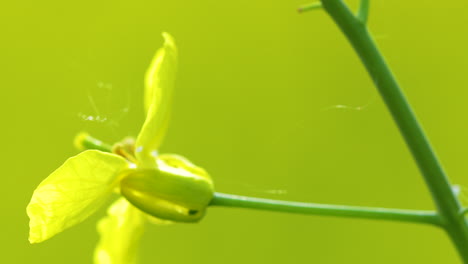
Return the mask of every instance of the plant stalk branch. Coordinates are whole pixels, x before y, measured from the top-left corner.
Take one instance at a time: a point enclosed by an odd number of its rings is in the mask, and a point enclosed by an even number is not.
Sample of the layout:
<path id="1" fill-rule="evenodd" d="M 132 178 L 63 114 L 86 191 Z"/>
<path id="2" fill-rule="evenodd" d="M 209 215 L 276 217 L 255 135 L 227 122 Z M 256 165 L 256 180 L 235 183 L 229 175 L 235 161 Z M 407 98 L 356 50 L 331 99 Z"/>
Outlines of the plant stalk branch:
<path id="1" fill-rule="evenodd" d="M 101 141 L 101 140 L 95 138 L 84 132 L 80 132 L 75 138 L 74 143 L 75 147 L 79 149 L 80 150 L 92 149 L 99 150 L 105 152 L 112 152 L 112 147 L 111 145 Z"/>
<path id="2" fill-rule="evenodd" d="M 322 8 L 322 3 L 320 2 L 313 2 L 315 3 L 308 4 L 301 6 L 298 8 L 298 12 L 301 13 L 313 10 L 320 9 Z"/>
<path id="3" fill-rule="evenodd" d="M 323 7 L 343 32 L 359 56 L 379 91 L 408 146 L 421 172 L 430 191 L 445 229 L 455 244 L 464 263 L 468 263 L 468 226 L 465 218 L 460 216 L 459 212 L 463 209 L 458 199 L 452 191 L 451 185 L 446 175 L 407 100 L 404 94 L 377 47 L 366 26 L 357 19 L 342 0 L 322 0 Z"/>
<path id="4" fill-rule="evenodd" d="M 399 221 L 401 222 L 424 223 L 439 226 L 440 222 L 436 212 L 434 211 L 411 210 L 380 208 L 352 206 L 307 203 L 275 200 L 242 196 L 220 193 L 215 193 L 212 201 L 210 205 L 215 206 L 246 208 L 291 213 L 311 215 L 329 216 L 366 219 Z"/>
<path id="5" fill-rule="evenodd" d="M 435 211 L 431 211 L 395 209 L 365 207 L 337 205 L 306 203 L 274 200 L 250 197 L 227 194 L 219 193 L 215 193 L 210 206 L 216 206 L 235 207 L 293 213 L 313 215 L 344 217 L 398 221 L 405 222 L 424 223 L 439 226 L 441 222 Z M 86 149 L 96 149 L 107 152 L 111 152 L 111 146 L 85 133 L 80 133 L 75 140 L 75 145 L 84 147 Z"/>

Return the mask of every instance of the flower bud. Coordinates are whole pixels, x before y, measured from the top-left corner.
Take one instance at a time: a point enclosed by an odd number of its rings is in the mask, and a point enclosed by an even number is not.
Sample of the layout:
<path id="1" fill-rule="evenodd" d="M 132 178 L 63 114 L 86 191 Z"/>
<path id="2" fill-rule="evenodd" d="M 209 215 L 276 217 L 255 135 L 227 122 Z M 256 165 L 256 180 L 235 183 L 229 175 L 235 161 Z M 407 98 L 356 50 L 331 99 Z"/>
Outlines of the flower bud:
<path id="1" fill-rule="evenodd" d="M 139 169 L 128 172 L 121 181 L 121 194 L 131 203 L 142 211 L 158 218 L 179 222 L 195 222 L 201 219 L 204 215 L 205 211 L 213 196 L 214 189 L 212 181 L 206 171 L 201 168 L 194 165 L 184 158 L 180 156 L 167 154 L 158 156 L 156 160 L 157 164 L 157 169 Z"/>

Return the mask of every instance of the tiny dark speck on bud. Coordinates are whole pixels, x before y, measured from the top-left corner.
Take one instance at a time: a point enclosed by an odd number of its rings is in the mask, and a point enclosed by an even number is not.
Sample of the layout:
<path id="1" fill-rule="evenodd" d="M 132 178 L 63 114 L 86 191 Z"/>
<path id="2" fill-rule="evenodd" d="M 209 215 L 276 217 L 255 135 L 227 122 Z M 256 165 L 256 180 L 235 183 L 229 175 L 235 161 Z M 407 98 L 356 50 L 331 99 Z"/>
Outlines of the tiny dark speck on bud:
<path id="1" fill-rule="evenodd" d="M 192 210 L 194 209 L 190 210 L 189 210 L 188 214 L 189 212 L 189 215 L 194 215 L 198 213 L 198 210 Z"/>

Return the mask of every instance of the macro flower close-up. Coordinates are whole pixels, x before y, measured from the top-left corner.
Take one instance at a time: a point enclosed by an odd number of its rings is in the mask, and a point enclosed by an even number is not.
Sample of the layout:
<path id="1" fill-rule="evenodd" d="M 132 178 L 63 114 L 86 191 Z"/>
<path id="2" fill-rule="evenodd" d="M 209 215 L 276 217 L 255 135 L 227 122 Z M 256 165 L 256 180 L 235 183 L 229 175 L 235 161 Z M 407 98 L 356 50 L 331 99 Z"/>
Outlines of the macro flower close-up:
<path id="1" fill-rule="evenodd" d="M 181 156 L 170 154 L 159 155 L 157 151 L 163 139 L 169 118 L 170 97 L 173 89 L 177 65 L 177 50 L 173 39 L 168 33 L 163 33 L 164 45 L 156 54 L 145 76 L 145 98 L 144 103 L 147 113 L 146 120 L 135 142 L 131 139 L 126 139 L 104 152 L 102 143 L 86 134 L 82 133 L 77 136 L 75 143 L 79 149 L 97 148 L 102 150 L 92 149 L 86 150 L 66 161 L 63 165 L 42 181 L 36 189 L 27 208 L 30 224 L 29 242 L 39 243 L 85 220 L 110 198 L 114 191 L 123 195 L 109 207 L 107 216 L 98 223 L 98 230 L 101 237 L 95 252 L 95 263 L 134 263 L 139 240 L 146 218 L 155 218 L 167 221 L 192 222 L 198 221 L 203 215 L 213 195 L 213 186 L 210 176 L 201 168 L 197 167 Z"/>
<path id="2" fill-rule="evenodd" d="M 0 133 L 2 154 L 1 229 L 2 263 L 93 264 L 139 264 L 152 263 L 235 264 L 334 263 L 385 264 L 468 264 L 468 123 L 466 119 L 468 87 L 468 5 L 466 0 L 452 0 L 447 2 L 351 0 L 235 1 L 81 1 L 77 4 L 54 0 L 34 1 L 4 1 L 1 10 L 0 72 L 2 127 Z"/>

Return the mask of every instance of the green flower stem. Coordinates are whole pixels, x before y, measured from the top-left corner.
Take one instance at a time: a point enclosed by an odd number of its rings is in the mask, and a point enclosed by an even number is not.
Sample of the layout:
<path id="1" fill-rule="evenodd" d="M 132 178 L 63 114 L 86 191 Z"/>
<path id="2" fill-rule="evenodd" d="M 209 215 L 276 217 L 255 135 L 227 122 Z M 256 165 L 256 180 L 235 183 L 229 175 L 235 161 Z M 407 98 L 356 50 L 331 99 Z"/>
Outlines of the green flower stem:
<path id="1" fill-rule="evenodd" d="M 313 3 L 301 6 L 298 8 L 298 12 L 304 12 L 318 9 L 322 8 L 322 3 L 320 2 L 315 2 Z"/>
<path id="2" fill-rule="evenodd" d="M 89 149 L 93 149 L 98 150 L 105 152 L 112 152 L 112 146 L 97 139 L 84 132 L 82 132 L 77 135 L 74 142 L 76 147 L 81 150 Z"/>
<path id="3" fill-rule="evenodd" d="M 366 24 L 368 19 L 369 8 L 370 0 L 361 0 L 360 5 L 358 11 L 356 15 L 359 20 L 364 24 Z"/>
<path id="4" fill-rule="evenodd" d="M 215 193 L 212 201 L 210 205 L 215 206 L 236 207 L 291 213 L 314 215 L 342 217 L 384 220 L 430 224 L 440 226 L 440 220 L 436 212 L 432 211 L 409 210 L 397 209 L 378 208 L 351 206 L 336 205 L 296 202 L 275 200 L 258 198 L 219 193 Z"/>
<path id="5" fill-rule="evenodd" d="M 441 219 L 443 226 L 455 244 L 464 263 L 468 263 L 468 226 L 466 220 L 459 214 L 463 209 L 458 199 L 452 191 L 449 181 L 418 121 L 397 82 L 378 49 L 365 24 L 355 16 L 342 0 L 322 0 L 323 7 L 332 18 L 346 36 L 362 61 L 378 89 L 400 130 L 420 170 L 431 193 Z"/>
<path id="6" fill-rule="evenodd" d="M 442 225 L 436 211 L 409 210 L 380 208 L 349 206 L 322 204 L 293 202 L 257 198 L 219 193 L 215 193 L 212 201 L 210 205 L 215 206 L 236 207 L 245 208 L 302 214 L 357 218 L 372 219 L 389 220 L 407 222 L 424 223 L 438 226 Z M 111 152 L 111 146 L 85 133 L 81 133 L 76 137 L 75 144 L 86 149 L 97 149 L 106 152 Z"/>

